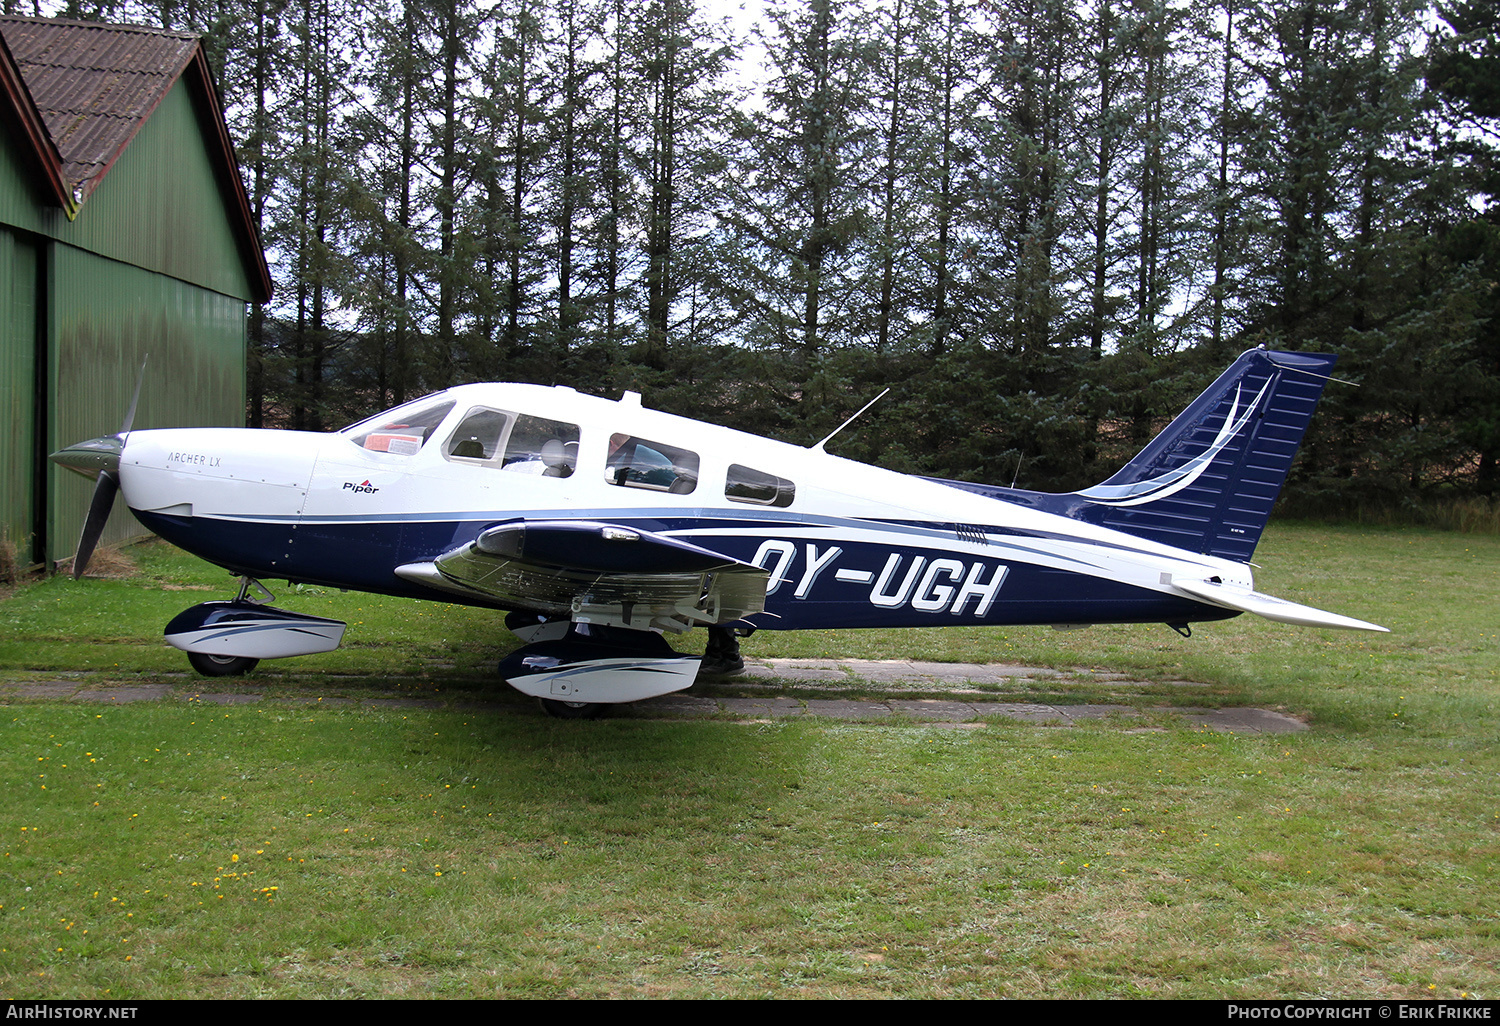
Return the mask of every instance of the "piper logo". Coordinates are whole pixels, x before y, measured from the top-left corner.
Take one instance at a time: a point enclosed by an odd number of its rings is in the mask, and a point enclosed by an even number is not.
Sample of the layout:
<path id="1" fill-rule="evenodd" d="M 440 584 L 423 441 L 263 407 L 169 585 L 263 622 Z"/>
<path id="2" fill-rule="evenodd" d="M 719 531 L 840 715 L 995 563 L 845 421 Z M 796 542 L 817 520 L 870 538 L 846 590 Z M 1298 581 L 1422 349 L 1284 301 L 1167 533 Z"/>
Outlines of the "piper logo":
<path id="1" fill-rule="evenodd" d="M 345 482 L 342 489 L 352 491 L 358 493 L 365 493 L 372 494 L 380 490 L 378 487 L 372 485 L 368 479 L 362 483 L 358 484 L 351 482 Z"/>

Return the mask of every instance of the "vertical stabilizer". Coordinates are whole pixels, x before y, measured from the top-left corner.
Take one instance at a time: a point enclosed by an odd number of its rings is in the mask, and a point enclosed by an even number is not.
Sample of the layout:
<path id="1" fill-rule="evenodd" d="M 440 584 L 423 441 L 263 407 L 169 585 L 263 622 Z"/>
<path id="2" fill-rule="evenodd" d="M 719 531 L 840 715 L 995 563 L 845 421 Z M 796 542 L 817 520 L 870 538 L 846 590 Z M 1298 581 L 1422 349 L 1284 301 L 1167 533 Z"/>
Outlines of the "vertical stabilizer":
<path id="1" fill-rule="evenodd" d="M 1072 494 L 1085 501 L 1071 512 L 1077 518 L 1194 551 L 1247 562 L 1252 555 L 1307 428 L 1335 360 L 1332 355 L 1256 350 L 1245 353 L 1140 453 L 1104 483 Z"/>

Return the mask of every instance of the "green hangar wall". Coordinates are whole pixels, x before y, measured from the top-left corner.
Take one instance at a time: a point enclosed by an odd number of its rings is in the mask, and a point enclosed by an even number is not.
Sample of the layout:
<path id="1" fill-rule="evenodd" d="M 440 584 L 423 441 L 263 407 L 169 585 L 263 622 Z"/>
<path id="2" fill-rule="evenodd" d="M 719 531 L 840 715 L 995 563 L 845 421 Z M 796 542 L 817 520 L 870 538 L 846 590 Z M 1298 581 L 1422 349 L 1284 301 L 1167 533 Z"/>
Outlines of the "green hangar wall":
<path id="1" fill-rule="evenodd" d="M 246 303 L 269 299 L 269 275 L 202 47 L 195 36 L 152 29 L 0 16 L 0 400 L 0 527 L 22 563 L 50 562 L 72 555 L 86 512 L 93 482 L 49 463 L 44 456 L 67 444 L 119 430 L 146 354 L 150 355 L 134 427 L 241 425 L 244 417 Z M 141 529 L 118 507 L 103 541 L 123 541 Z"/>

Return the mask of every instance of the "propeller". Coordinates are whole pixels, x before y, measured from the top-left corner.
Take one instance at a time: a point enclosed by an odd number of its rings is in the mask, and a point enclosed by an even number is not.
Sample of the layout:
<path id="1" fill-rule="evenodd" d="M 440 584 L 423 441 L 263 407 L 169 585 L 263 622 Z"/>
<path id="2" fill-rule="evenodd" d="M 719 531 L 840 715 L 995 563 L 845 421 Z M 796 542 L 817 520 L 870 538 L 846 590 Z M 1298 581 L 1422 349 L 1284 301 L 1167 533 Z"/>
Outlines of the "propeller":
<path id="1" fill-rule="evenodd" d="M 111 512 L 119 487 L 118 476 L 113 471 L 105 470 L 99 474 L 85 523 L 75 552 L 72 575 L 75 580 L 82 578 Z"/>
<path id="2" fill-rule="evenodd" d="M 90 477 L 95 477 L 97 482 L 75 554 L 72 575 L 75 580 L 82 577 L 101 536 L 120 488 L 119 471 L 120 459 L 135 416 L 146 367 L 144 360 L 135 389 L 120 430 L 113 435 L 99 437 L 71 445 L 49 456 L 55 463 Z"/>

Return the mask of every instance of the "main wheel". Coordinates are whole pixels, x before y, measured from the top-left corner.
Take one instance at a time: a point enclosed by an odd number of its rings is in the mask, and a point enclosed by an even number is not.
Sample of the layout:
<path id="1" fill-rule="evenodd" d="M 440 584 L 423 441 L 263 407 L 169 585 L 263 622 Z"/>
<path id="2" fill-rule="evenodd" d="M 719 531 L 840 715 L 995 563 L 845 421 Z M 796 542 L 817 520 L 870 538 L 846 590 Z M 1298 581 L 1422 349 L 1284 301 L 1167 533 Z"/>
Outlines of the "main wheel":
<path id="1" fill-rule="evenodd" d="M 258 665 L 259 660 L 254 658 L 213 655 L 204 653 L 188 652 L 187 657 L 194 670 L 205 676 L 214 677 L 240 676 L 248 673 Z"/>
<path id="2" fill-rule="evenodd" d="M 605 709 L 605 704 L 601 703 L 567 702 L 543 698 L 540 701 L 545 712 L 552 717 L 566 719 L 595 719 L 601 716 Z"/>

